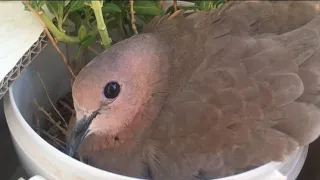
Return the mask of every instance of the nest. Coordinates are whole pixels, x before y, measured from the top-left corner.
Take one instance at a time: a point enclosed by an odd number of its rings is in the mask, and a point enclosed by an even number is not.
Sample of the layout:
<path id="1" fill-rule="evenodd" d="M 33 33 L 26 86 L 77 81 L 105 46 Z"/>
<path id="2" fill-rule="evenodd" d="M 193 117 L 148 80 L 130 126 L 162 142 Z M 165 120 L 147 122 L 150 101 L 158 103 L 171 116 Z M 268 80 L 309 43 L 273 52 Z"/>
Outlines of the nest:
<path id="1" fill-rule="evenodd" d="M 51 105 L 51 109 L 48 111 L 38 103 L 38 102 L 35 98 L 34 103 L 36 106 L 38 111 L 44 115 L 44 118 L 38 118 L 38 112 L 33 112 L 34 120 L 32 127 L 39 135 L 41 137 L 50 144 L 54 147 L 64 153 L 67 146 L 68 136 L 68 126 L 72 118 L 75 118 L 75 112 L 73 104 L 72 92 L 68 92 L 66 95 L 59 99 L 54 103 L 51 98 L 47 88 L 40 75 L 38 74 L 39 78 L 47 96 L 47 98 Z M 74 158 L 83 162 L 81 157 L 77 153 Z"/>
<path id="2" fill-rule="evenodd" d="M 35 125 L 33 125 L 33 129 L 45 140 L 50 144 L 59 150 L 63 152 L 64 152 L 67 144 L 68 135 L 67 137 L 68 127 L 68 125 L 70 121 L 70 120 L 74 114 L 73 101 L 71 92 L 70 92 L 65 95 L 65 96 L 61 98 L 56 102 L 55 103 L 50 111 L 46 111 L 43 107 L 39 105 L 37 101 L 34 102 L 40 112 L 41 111 L 45 116 L 46 117 L 40 120 L 44 120 L 43 121 L 47 120 L 48 122 L 43 125 L 39 125 L 41 124 L 39 117 L 37 117 L 36 113 L 34 113 Z"/>

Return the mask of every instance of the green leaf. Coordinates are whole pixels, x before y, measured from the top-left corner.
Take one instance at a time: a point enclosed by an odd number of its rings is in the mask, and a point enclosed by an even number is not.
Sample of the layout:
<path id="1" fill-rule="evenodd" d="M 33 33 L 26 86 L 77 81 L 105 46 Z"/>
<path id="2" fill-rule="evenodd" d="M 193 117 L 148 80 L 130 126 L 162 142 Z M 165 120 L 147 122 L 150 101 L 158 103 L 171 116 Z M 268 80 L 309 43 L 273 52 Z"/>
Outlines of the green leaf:
<path id="1" fill-rule="evenodd" d="M 61 13 L 61 8 L 63 12 L 64 5 L 64 1 L 60 0 L 62 1 L 53 1 L 47 0 L 46 3 L 47 6 L 49 11 L 58 19 L 59 13 L 59 9 Z"/>
<path id="2" fill-rule="evenodd" d="M 207 11 L 208 10 L 214 9 L 216 8 L 215 5 L 216 2 L 214 1 L 201 1 L 199 2 L 198 0 L 197 5 L 197 7 L 198 5 L 200 9 L 203 10 Z"/>
<path id="3" fill-rule="evenodd" d="M 57 16 L 58 12 L 58 10 L 59 6 L 58 6 L 57 2 L 53 1 L 46 1 L 46 4 L 48 9 L 53 15 Z"/>
<path id="4" fill-rule="evenodd" d="M 219 0 L 221 1 L 217 1 L 215 6 L 216 8 L 220 8 L 224 3 L 224 0 Z"/>
<path id="5" fill-rule="evenodd" d="M 93 35 L 88 35 L 82 39 L 79 44 L 80 44 L 78 48 L 75 53 L 75 58 L 77 59 L 81 54 L 81 53 L 84 49 L 85 48 L 88 46 L 96 40 L 96 37 Z"/>
<path id="6" fill-rule="evenodd" d="M 37 3 L 38 9 L 39 11 L 43 6 L 45 3 L 45 1 L 40 1 Z"/>
<path id="7" fill-rule="evenodd" d="M 80 45 L 84 47 L 88 46 L 89 45 L 95 41 L 96 39 L 97 38 L 93 35 L 89 35 L 85 36 L 81 41 L 80 39 Z"/>
<path id="8" fill-rule="evenodd" d="M 84 6 L 85 1 L 81 0 L 77 1 L 73 0 L 71 2 L 70 0 L 70 5 L 69 12 L 73 12 L 83 8 L 85 5 Z"/>
<path id="9" fill-rule="evenodd" d="M 136 1 L 138 2 L 134 2 L 134 8 L 135 14 L 146 15 L 160 15 L 164 13 L 164 10 L 157 6 L 157 3 L 150 1 Z M 126 6 L 129 12 L 130 10 L 130 9 L 129 5 L 126 5 Z"/>
<path id="10" fill-rule="evenodd" d="M 83 22 L 82 18 L 81 20 L 81 16 L 80 14 L 76 12 L 77 13 L 71 13 L 69 14 L 67 19 L 71 19 L 69 20 L 72 21 L 75 25 L 75 32 L 73 33 L 77 33 L 77 31 L 80 27 Z M 76 34 L 71 34 L 74 35 L 78 35 Z"/>
<path id="11" fill-rule="evenodd" d="M 34 0 L 35 1 L 29 1 L 30 4 L 32 8 L 36 10 L 37 11 L 39 11 L 44 4 L 46 2 L 42 1 L 38 1 Z M 23 3 L 25 8 L 23 8 L 27 11 L 30 11 L 28 7 Z"/>
<path id="12" fill-rule="evenodd" d="M 91 6 L 92 5 L 91 0 L 89 1 L 85 1 L 87 5 Z"/>
<path id="13" fill-rule="evenodd" d="M 87 34 L 86 29 L 84 25 L 81 25 L 78 31 L 78 37 L 80 40 L 80 41 L 85 38 L 86 34 Z"/>
<path id="14" fill-rule="evenodd" d="M 112 20 L 108 22 L 107 21 L 106 27 L 107 25 L 108 30 L 113 30 L 111 29 L 119 28 L 119 24 L 118 19 L 114 19 L 116 20 Z"/>
<path id="15" fill-rule="evenodd" d="M 79 59 L 78 58 L 81 54 L 82 50 L 83 52 L 84 47 L 80 45 L 77 49 L 74 56 L 75 59 Z"/>
<path id="16" fill-rule="evenodd" d="M 102 12 L 104 13 L 108 13 L 121 12 L 121 8 L 117 5 L 113 3 L 104 3 L 104 4 L 102 8 Z"/>

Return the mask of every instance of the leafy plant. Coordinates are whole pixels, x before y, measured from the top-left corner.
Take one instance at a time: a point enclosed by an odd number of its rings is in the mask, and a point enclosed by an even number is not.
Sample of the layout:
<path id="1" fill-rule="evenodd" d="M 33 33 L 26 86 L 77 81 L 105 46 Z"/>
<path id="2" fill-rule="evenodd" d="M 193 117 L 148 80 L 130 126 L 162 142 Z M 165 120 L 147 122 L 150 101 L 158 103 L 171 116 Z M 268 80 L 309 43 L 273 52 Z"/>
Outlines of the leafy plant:
<path id="1" fill-rule="evenodd" d="M 195 1 L 196 6 L 201 10 L 209 10 L 219 8 L 222 4 L 223 6 L 224 0 L 217 0 L 215 1 Z"/>
<path id="2" fill-rule="evenodd" d="M 78 44 L 78 49 L 73 57 L 77 58 L 87 49 L 97 42 L 105 49 L 111 45 L 112 41 L 109 36 L 111 31 L 115 32 L 121 39 L 119 40 L 127 38 L 133 35 L 137 32 L 141 32 L 144 23 L 148 23 L 154 16 L 162 15 L 166 13 L 173 13 L 174 9 L 172 5 L 166 12 L 160 7 L 161 1 L 159 0 L 134 0 L 133 7 L 134 15 L 131 8 L 130 0 L 97 0 L 93 1 L 79 0 L 78 1 L 72 0 L 34 0 L 30 1 L 24 1 L 26 11 L 31 11 L 26 5 L 28 2 L 36 12 L 41 20 L 49 30 L 56 41 L 63 42 L 69 44 Z M 177 6 L 177 9 L 192 10 L 209 10 L 219 7 L 223 4 L 223 0 L 210 1 L 202 0 L 194 0 L 195 6 L 187 7 Z M 132 16 L 136 20 L 132 21 Z"/>

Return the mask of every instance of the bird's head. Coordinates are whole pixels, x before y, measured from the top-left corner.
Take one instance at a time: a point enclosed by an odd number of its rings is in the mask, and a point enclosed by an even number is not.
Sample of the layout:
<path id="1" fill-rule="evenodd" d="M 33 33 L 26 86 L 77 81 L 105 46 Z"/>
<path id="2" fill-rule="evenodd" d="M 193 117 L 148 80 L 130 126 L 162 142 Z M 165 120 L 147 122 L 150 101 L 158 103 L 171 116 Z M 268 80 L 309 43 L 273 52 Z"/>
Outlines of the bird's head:
<path id="1" fill-rule="evenodd" d="M 79 145 L 87 142 L 86 146 L 91 149 L 113 148 L 130 140 L 140 131 L 147 126 L 150 121 L 157 115 L 161 105 L 161 100 L 165 95 L 161 93 L 164 92 L 167 86 L 168 56 L 165 45 L 153 35 L 143 34 L 128 39 L 118 43 L 109 48 L 86 65 L 77 76 L 72 87 L 72 92 L 77 119 L 73 127 L 69 142 L 68 154 L 72 156 L 76 152 Z"/>

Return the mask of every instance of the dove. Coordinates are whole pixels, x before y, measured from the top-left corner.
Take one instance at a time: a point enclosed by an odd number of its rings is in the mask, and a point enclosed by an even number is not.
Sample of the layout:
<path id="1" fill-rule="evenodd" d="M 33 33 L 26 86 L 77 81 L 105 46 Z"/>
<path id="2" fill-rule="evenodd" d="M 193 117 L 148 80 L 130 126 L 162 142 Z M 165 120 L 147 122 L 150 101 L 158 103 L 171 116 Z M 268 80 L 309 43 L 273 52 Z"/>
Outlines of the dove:
<path id="1" fill-rule="evenodd" d="M 279 2 L 261 1 L 235 2 L 228 2 L 218 9 L 209 11 L 199 11 L 185 17 L 182 11 L 156 18 L 145 26 L 144 32 L 114 44 L 87 64 L 77 76 L 72 87 L 72 92 L 76 116 L 70 123 L 67 153 L 72 157 L 77 151 L 87 164 L 113 173 L 136 178 L 158 180 L 201 180 L 218 178 L 240 173 L 272 161 L 283 162 L 300 147 L 308 145 L 319 137 L 320 129 L 320 50 L 320 29 L 319 2 Z"/>

